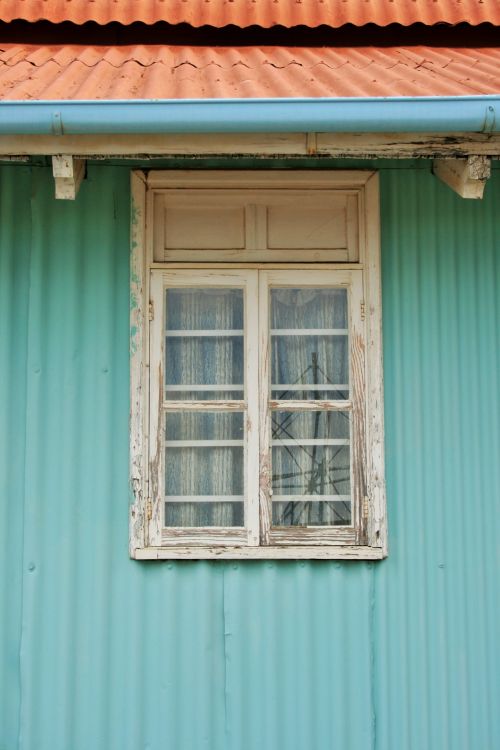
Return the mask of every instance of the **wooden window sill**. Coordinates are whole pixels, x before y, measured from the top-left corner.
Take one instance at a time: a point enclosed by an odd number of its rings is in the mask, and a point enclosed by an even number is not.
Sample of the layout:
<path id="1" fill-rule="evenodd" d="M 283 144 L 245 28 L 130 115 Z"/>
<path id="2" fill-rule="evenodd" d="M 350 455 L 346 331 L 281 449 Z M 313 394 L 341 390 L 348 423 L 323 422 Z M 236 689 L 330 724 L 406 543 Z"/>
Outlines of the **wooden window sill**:
<path id="1" fill-rule="evenodd" d="M 322 545 L 312 546 L 286 546 L 214 546 L 198 547 L 194 546 L 162 547 L 148 547 L 132 550 L 131 557 L 138 560 L 211 559 L 244 560 L 280 560 L 328 559 L 337 560 L 378 560 L 387 557 L 387 550 L 381 547 L 359 546 Z"/>

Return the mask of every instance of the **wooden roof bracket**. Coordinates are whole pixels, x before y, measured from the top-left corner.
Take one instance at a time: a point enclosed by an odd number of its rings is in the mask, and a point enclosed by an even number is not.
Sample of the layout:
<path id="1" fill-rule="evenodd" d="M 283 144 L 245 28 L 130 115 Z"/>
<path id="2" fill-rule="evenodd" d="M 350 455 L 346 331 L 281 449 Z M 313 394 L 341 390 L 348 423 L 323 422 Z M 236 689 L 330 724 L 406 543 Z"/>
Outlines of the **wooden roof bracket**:
<path id="1" fill-rule="evenodd" d="M 75 200 L 81 183 L 85 175 L 86 163 L 86 159 L 81 159 L 68 155 L 54 155 L 52 158 L 52 166 L 55 183 L 55 199 Z"/>
<path id="2" fill-rule="evenodd" d="M 463 198 L 472 199 L 483 199 L 485 185 L 491 174 L 491 158 L 486 156 L 478 155 L 470 155 L 465 158 L 441 159 L 435 159 L 433 162 L 433 171 L 434 175 L 451 188 L 459 195 Z"/>

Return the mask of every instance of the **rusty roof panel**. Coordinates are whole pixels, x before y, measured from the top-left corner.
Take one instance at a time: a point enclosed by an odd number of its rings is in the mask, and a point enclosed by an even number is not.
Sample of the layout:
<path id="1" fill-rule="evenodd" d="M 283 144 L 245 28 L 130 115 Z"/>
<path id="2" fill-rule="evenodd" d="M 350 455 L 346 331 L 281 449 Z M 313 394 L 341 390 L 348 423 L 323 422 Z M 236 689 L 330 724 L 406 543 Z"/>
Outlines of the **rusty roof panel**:
<path id="1" fill-rule="evenodd" d="M 151 24 L 162 21 L 172 24 L 187 23 L 195 27 L 206 25 L 221 27 L 232 24 L 243 28 L 254 25 L 266 28 L 278 25 L 289 27 L 304 25 L 310 27 L 325 25 L 336 28 L 349 23 L 358 26 L 373 23 L 380 26 L 396 23 L 406 26 L 416 23 L 431 25 L 439 23 L 455 24 L 463 22 L 474 25 L 486 22 L 500 24 L 500 0 L 345 0 L 0 0 L 0 18 L 7 22 L 18 19 L 30 21 L 46 20 L 55 23 L 69 21 L 78 24 L 93 21 L 101 25 L 116 22 L 126 25 L 136 22 Z"/>
<path id="2" fill-rule="evenodd" d="M 417 47 L 380 48 L 293 48 L 271 47 L 225 48 L 157 46 L 102 47 L 0 44 L 0 98 L 7 100 L 54 100 L 218 98 L 293 97 L 446 96 L 500 94 L 500 48 L 464 49 Z"/>

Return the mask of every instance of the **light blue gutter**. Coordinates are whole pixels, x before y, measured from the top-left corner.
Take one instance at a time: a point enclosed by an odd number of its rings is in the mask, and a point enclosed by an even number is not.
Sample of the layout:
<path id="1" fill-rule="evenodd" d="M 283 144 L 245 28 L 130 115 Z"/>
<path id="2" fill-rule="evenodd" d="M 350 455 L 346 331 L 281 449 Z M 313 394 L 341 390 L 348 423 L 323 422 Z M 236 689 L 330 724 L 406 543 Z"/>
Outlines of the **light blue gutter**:
<path id="1" fill-rule="evenodd" d="M 500 132 L 500 96 L 385 98 L 225 99 L 181 100 L 6 101 L 0 103 L 0 135 L 26 134 L 32 135 L 201 133 L 308 132 Z"/>

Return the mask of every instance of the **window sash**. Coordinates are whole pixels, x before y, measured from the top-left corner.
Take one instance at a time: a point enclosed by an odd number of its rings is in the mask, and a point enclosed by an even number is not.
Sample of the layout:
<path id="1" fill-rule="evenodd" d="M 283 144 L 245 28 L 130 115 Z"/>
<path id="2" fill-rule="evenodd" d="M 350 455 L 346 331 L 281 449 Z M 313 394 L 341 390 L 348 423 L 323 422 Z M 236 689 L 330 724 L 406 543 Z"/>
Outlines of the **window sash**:
<path id="1" fill-rule="evenodd" d="M 250 313 L 257 308 L 257 278 L 254 272 L 229 270 L 224 272 L 187 270 L 180 271 L 154 270 L 151 274 L 150 295 L 155 313 L 150 325 L 150 352 L 149 361 L 150 381 L 149 404 L 149 491 L 151 511 L 148 527 L 148 544 L 152 546 L 185 545 L 257 545 L 259 541 L 258 482 L 258 431 L 256 366 L 257 360 L 257 327 L 249 324 Z M 164 417 L 170 413 L 242 412 L 245 426 L 244 463 L 245 494 L 244 507 L 245 527 L 166 527 L 164 522 L 165 502 L 165 448 L 169 448 L 164 433 Z M 231 401 L 221 400 L 170 400 L 164 390 L 165 338 L 174 338 L 165 335 L 165 290 L 183 288 L 241 288 L 244 292 L 244 399 Z"/>
<path id="2" fill-rule="evenodd" d="M 363 502 L 366 491 L 365 401 L 364 324 L 362 319 L 363 281 L 361 270 L 223 270 L 155 270 L 151 272 L 150 294 L 155 314 L 150 326 L 149 491 L 152 511 L 148 526 L 148 545 L 153 546 L 214 546 L 303 545 L 353 545 L 366 543 L 366 523 L 363 512 Z M 246 486 L 245 507 L 246 527 L 164 527 L 165 494 L 163 485 L 165 473 L 164 458 L 165 454 L 164 413 L 189 412 L 243 411 L 247 433 L 244 461 Z M 270 460 L 272 447 L 270 423 L 272 411 L 308 412 L 319 409 L 329 411 L 342 411 L 351 413 L 350 459 L 351 485 L 351 526 L 304 527 L 296 526 L 272 527 Z M 163 374 L 165 331 L 164 295 L 166 288 L 197 288 L 215 287 L 243 288 L 245 295 L 245 399 L 236 401 L 168 400 L 163 393 Z M 349 378 L 350 392 L 347 400 L 275 400 L 271 399 L 270 358 L 271 334 L 269 308 L 269 290 L 273 287 L 345 287 L 348 291 Z"/>
<path id="3" fill-rule="evenodd" d="M 365 470 L 366 450 L 364 445 L 365 427 L 365 400 L 364 325 L 362 318 L 363 286 L 363 274 L 361 270 L 268 270 L 259 272 L 259 333 L 260 353 L 259 374 L 260 454 L 262 461 L 260 469 L 261 507 L 261 544 L 266 546 L 332 544 L 340 545 L 363 544 L 366 537 L 362 509 L 366 489 Z M 271 429 L 271 417 L 273 412 L 280 411 L 309 412 L 318 410 L 350 412 L 351 416 L 350 460 L 351 524 L 347 526 L 304 527 L 298 526 L 272 526 L 271 453 L 272 448 Z M 282 401 L 273 398 L 270 368 L 271 358 L 270 289 L 287 287 L 300 288 L 346 288 L 348 293 L 349 357 L 349 400 L 319 400 L 309 401 L 295 400 L 291 396 Z"/>

